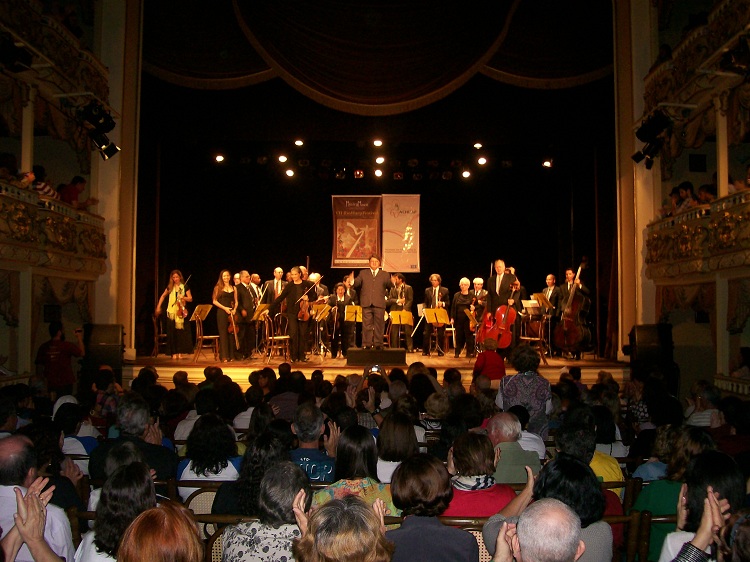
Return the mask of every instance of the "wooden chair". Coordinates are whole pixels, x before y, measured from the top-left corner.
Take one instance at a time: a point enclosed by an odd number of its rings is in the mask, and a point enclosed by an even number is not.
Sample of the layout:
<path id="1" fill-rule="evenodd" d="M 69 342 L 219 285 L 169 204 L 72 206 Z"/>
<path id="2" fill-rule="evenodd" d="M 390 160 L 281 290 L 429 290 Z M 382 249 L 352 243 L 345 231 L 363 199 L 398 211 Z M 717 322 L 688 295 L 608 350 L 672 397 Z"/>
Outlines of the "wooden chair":
<path id="1" fill-rule="evenodd" d="M 203 352 L 204 347 L 213 349 L 214 361 L 218 361 L 219 355 L 219 335 L 205 335 L 204 330 L 203 321 L 199 315 L 194 313 L 194 316 L 196 324 L 196 338 L 195 351 L 193 361 L 197 362 L 199 357 Z M 207 305 L 199 305 L 203 307 Z"/>
<path id="2" fill-rule="evenodd" d="M 74 547 L 77 549 L 81 542 L 82 536 L 80 521 L 94 521 L 96 517 L 96 512 L 90 511 L 80 511 L 74 506 L 73 506 L 66 509 L 66 514 L 68 518 L 70 526 L 72 539 Z"/>
<path id="3" fill-rule="evenodd" d="M 166 347 L 167 335 L 163 332 L 162 321 L 162 317 L 160 316 L 153 315 L 152 318 L 154 334 L 154 347 L 151 356 L 153 357 L 157 357 L 161 348 Z"/>
<path id="4" fill-rule="evenodd" d="M 641 513 L 637 511 L 632 511 L 629 515 L 613 516 L 607 516 L 603 517 L 603 521 L 611 525 L 615 525 L 622 524 L 627 526 L 624 552 L 613 549 L 613 555 L 612 562 L 621 562 L 623 559 L 623 554 L 625 562 L 634 562 L 639 551 Z"/>
<path id="5" fill-rule="evenodd" d="M 472 534 L 476 540 L 479 550 L 479 562 L 491 562 L 492 558 L 487 549 L 483 540 L 482 529 L 488 518 L 484 517 L 480 518 L 446 517 L 438 517 L 442 523 L 448 526 L 460 528 Z"/>
<path id="6" fill-rule="evenodd" d="M 222 540 L 223 532 L 226 526 L 246 522 L 257 520 L 257 517 L 248 517 L 236 515 L 193 514 L 195 521 L 202 533 L 208 537 L 206 543 L 204 562 L 222 562 L 223 546 Z"/>
<path id="7" fill-rule="evenodd" d="M 677 514 L 667 515 L 653 515 L 649 510 L 645 510 L 641 513 L 640 528 L 638 542 L 638 555 L 640 561 L 649 561 L 648 555 L 649 551 L 651 534 L 651 528 L 653 524 L 672 524 L 676 525 L 677 519 Z"/>
<path id="8" fill-rule="evenodd" d="M 212 506 L 218 489 L 223 482 L 195 480 L 181 480 L 176 482 L 178 487 L 178 491 L 188 489 L 195 489 L 184 501 L 185 507 L 191 510 L 195 515 L 202 515 L 211 514 Z M 209 538 L 211 534 L 216 533 L 216 527 L 207 524 L 200 528 L 201 534 L 201 539 L 205 540 Z"/>
<path id="9" fill-rule="evenodd" d="M 281 314 L 277 314 L 273 319 L 269 315 L 265 316 L 264 320 L 266 335 L 265 343 L 266 347 L 267 363 L 270 363 L 271 358 L 274 354 L 283 355 L 284 359 L 288 360 L 290 349 L 290 337 L 286 332 L 286 326 L 284 322 L 285 318 Z"/>

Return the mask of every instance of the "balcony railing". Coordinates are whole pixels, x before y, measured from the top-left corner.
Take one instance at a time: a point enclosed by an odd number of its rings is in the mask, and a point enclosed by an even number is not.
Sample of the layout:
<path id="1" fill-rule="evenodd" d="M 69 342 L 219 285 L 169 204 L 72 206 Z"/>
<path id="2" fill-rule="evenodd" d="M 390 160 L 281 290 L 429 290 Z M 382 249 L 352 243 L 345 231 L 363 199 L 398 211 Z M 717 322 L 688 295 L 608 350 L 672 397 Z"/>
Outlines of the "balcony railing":
<path id="1" fill-rule="evenodd" d="M 708 205 L 694 208 L 686 212 L 654 222 L 648 226 L 646 238 L 646 276 L 653 280 L 677 278 L 684 275 L 706 273 L 750 265 L 750 189 L 721 198 Z"/>

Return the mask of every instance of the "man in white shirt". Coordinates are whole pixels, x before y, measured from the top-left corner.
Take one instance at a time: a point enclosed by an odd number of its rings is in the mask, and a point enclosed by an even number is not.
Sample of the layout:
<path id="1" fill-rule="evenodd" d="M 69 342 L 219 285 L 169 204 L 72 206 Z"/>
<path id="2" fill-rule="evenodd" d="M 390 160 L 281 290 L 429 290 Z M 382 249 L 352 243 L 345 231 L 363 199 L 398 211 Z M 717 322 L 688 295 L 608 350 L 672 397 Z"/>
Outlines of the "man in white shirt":
<path id="1" fill-rule="evenodd" d="M 27 489 L 37 477 L 36 456 L 32 442 L 28 438 L 21 436 L 11 436 L 0 440 L 0 523 L 3 538 L 14 526 L 14 514 L 18 511 L 14 487 L 18 487 L 25 496 Z M 75 553 L 69 522 L 64 510 L 54 505 L 48 504 L 44 534 L 44 538 L 54 553 L 68 561 L 72 561 Z M 23 544 L 15 560 L 19 562 L 34 562 L 27 546 Z"/>

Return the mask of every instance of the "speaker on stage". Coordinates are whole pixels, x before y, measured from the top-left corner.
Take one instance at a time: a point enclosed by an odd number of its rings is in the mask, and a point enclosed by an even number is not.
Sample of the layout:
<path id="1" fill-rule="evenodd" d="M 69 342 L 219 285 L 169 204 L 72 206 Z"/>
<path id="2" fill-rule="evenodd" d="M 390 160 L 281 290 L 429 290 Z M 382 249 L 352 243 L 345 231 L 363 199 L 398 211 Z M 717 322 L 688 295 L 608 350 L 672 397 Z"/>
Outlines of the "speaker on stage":
<path id="1" fill-rule="evenodd" d="M 355 348 L 349 348 L 347 355 L 347 366 L 366 366 L 373 365 L 402 366 L 406 366 L 406 350 L 402 348 L 385 348 L 380 350 Z"/>
<path id="2" fill-rule="evenodd" d="M 122 373 L 124 346 L 124 327 L 119 324 L 84 324 L 84 336 L 85 356 L 82 361 L 81 384 L 84 388 L 89 389 L 100 366 L 105 364 L 111 366 L 115 373 L 115 377 L 118 383 L 122 384 Z"/>

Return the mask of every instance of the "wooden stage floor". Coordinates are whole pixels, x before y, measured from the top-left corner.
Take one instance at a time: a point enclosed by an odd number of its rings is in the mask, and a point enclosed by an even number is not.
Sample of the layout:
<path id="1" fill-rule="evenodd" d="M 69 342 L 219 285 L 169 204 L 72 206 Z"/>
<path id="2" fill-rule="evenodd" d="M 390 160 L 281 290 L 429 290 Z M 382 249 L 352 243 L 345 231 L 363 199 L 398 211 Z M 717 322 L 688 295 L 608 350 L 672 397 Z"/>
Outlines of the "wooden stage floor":
<path id="1" fill-rule="evenodd" d="M 196 383 L 204 380 L 203 371 L 207 366 L 214 365 L 220 366 L 222 370 L 244 389 L 249 386 L 248 377 L 251 372 L 269 366 L 275 370 L 280 363 L 284 362 L 283 357 L 272 357 L 269 363 L 266 357 L 245 361 L 235 361 L 223 363 L 213 360 L 213 355 L 208 351 L 195 362 L 191 359 L 174 360 L 165 354 L 154 357 L 138 356 L 134 362 L 127 362 L 123 367 L 123 378 L 126 384 L 135 377 L 141 368 L 148 365 L 154 366 L 159 374 L 159 384 L 172 388 L 172 375 L 179 370 L 187 371 L 189 380 Z M 582 371 L 582 383 L 589 385 L 595 383 L 598 373 L 602 370 L 610 372 L 618 383 L 629 379 L 630 373 L 629 363 L 619 362 L 596 358 L 592 355 L 586 355 L 582 360 L 571 360 L 558 357 L 548 358 L 548 365 L 540 364 L 539 372 L 552 383 L 557 383 L 562 366 L 580 366 Z M 292 364 L 293 370 L 300 370 L 309 378 L 314 370 L 321 369 L 326 379 L 332 381 L 337 375 L 362 374 L 364 368 L 360 366 L 349 366 L 346 359 L 327 356 L 312 355 L 307 362 Z M 443 371 L 453 366 L 461 371 L 463 384 L 467 389 L 471 381 L 474 359 L 464 357 L 454 358 L 452 354 L 439 357 L 435 355 L 424 356 L 418 352 L 406 354 L 407 364 L 419 361 L 438 370 L 438 380 L 442 380 Z M 515 373 L 513 367 L 506 363 L 508 374 Z M 406 370 L 406 365 L 382 365 L 387 368 L 398 366 Z"/>

